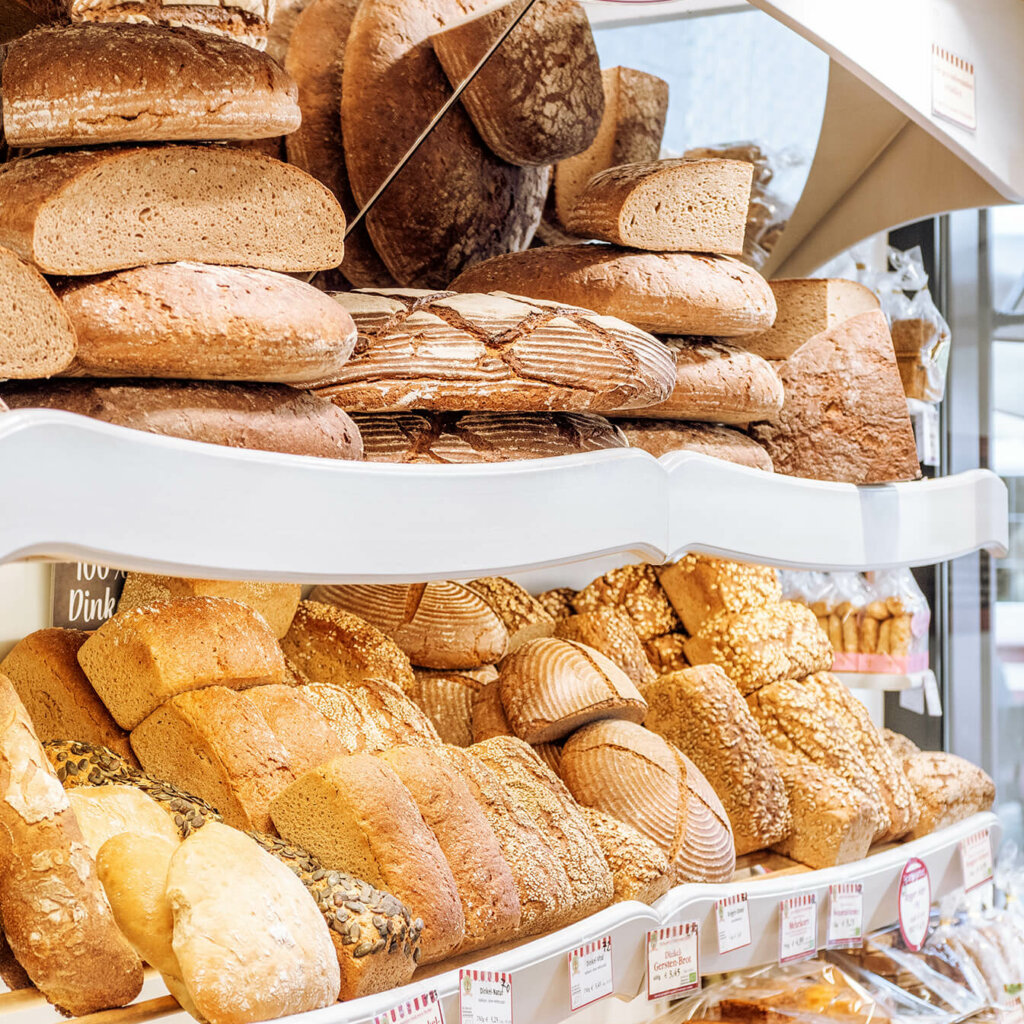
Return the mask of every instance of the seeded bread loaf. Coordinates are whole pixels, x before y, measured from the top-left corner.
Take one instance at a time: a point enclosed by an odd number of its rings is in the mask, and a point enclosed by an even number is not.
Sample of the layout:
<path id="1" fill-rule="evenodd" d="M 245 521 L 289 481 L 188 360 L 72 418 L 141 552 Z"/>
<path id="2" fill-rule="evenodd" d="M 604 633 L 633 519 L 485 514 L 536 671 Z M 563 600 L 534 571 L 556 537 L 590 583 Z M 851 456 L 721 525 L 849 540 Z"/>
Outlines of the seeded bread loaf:
<path id="1" fill-rule="evenodd" d="M 644 647 L 652 666 L 658 675 L 681 670 L 689 665 L 684 652 L 686 637 L 682 632 L 674 632 L 652 638 L 644 643 Z"/>
<path id="2" fill-rule="evenodd" d="M 214 685 L 239 689 L 261 684 L 285 681 L 284 659 L 273 634 L 263 617 L 247 606 L 226 598 L 198 597 L 161 601 L 118 613 L 96 630 L 78 651 L 79 665 L 121 728 L 132 729 L 173 695 Z"/>
<path id="3" fill-rule="evenodd" d="M 605 245 L 553 245 L 500 256 L 471 266 L 449 285 L 455 292 L 507 292 L 537 300 L 584 306 L 600 314 L 621 319 L 647 332 L 674 336 L 707 336 L 731 338 L 757 332 L 771 325 L 775 317 L 775 300 L 767 283 L 756 271 L 730 257 L 682 253 L 646 253 Z"/>
<path id="4" fill-rule="evenodd" d="M 769 472 L 773 471 L 771 458 L 763 448 L 739 430 L 705 423 L 687 423 L 671 420 L 647 419 L 627 419 L 616 417 L 615 423 L 625 436 L 630 447 L 641 449 L 658 458 L 675 451 L 688 451 Z"/>
<path id="5" fill-rule="evenodd" d="M 902 765 L 916 798 L 920 813 L 917 823 L 907 838 L 918 838 L 980 812 L 990 810 L 995 798 L 995 787 L 993 781 L 982 769 L 955 755 L 932 751 L 924 752 L 918 751 L 905 758 Z"/>
<path id="6" fill-rule="evenodd" d="M 343 253 L 344 218 L 337 202 L 324 186 L 298 169 L 250 151 L 224 147 L 164 146 L 149 148 L 121 148 L 60 152 L 24 157 L 0 166 L 0 243 L 50 274 L 85 275 L 175 261 L 247 266 L 291 272 L 311 272 L 338 265 Z M 216 203 L 216 217 L 206 214 L 210 203 Z"/>
<path id="7" fill-rule="evenodd" d="M 563 587 L 561 588 L 554 588 L 543 592 L 536 597 L 538 601 L 552 617 L 557 622 L 574 614 L 573 601 L 577 593 L 573 588 Z"/>
<path id="8" fill-rule="evenodd" d="M 512 653 L 529 641 L 542 637 L 551 636 L 554 628 L 554 620 L 537 600 L 520 585 L 505 577 L 481 577 L 468 582 L 466 586 L 485 601 L 501 620 L 508 632 L 508 653 Z"/>
<path id="9" fill-rule="evenodd" d="M 473 697 L 482 686 L 497 679 L 497 670 L 488 665 L 482 669 L 459 672 L 421 669 L 414 669 L 416 685 L 412 698 L 430 719 L 442 742 L 462 747 L 469 746 L 473 741 Z"/>
<path id="10" fill-rule="evenodd" d="M 635 900 L 650 904 L 666 893 L 672 886 L 672 873 L 667 856 L 656 844 L 631 826 L 599 810 L 583 806 L 582 812 L 592 831 L 600 844 L 613 875 L 614 901 Z"/>
<path id="11" fill-rule="evenodd" d="M 656 674 L 628 616 L 618 608 L 610 605 L 601 605 L 590 611 L 567 616 L 556 623 L 554 631 L 555 637 L 585 645 L 600 652 L 626 674 L 642 696 L 646 686 L 656 678 Z"/>
<path id="12" fill-rule="evenodd" d="M 514 734 L 530 744 L 560 740 L 588 722 L 610 717 L 641 723 L 647 711 L 647 705 L 634 683 L 616 664 L 599 652 L 580 643 L 549 637 L 531 641 L 503 660 L 500 667 L 498 683 L 502 706 Z"/>
<path id="13" fill-rule="evenodd" d="M 124 832 L 163 839 L 176 845 L 180 840 L 179 831 L 163 807 L 139 789 L 129 785 L 113 785 L 96 787 L 76 787 L 68 791 L 68 799 L 82 832 L 84 840 L 93 857 L 97 857 L 102 846 L 109 839 Z"/>
<path id="14" fill-rule="evenodd" d="M 679 621 L 658 580 L 656 568 L 647 564 L 632 564 L 610 571 L 592 582 L 574 597 L 573 606 L 578 613 L 588 612 L 604 606 L 617 607 L 627 614 L 639 638 L 643 641 L 668 633 L 679 627 Z"/>
<path id="15" fill-rule="evenodd" d="M 907 737 L 890 729 L 882 729 L 882 737 L 894 757 L 900 764 L 910 756 L 921 752 L 919 747 Z"/>
<path id="16" fill-rule="evenodd" d="M 90 634 L 81 631 L 51 628 L 36 631 L 17 643 L 0 664 L 0 670 L 13 684 L 30 717 L 37 736 L 43 741 L 71 738 L 107 747 L 137 766 L 126 732 L 118 726 L 84 674 L 77 660 L 78 652 Z"/>
<path id="17" fill-rule="evenodd" d="M 423 918 L 422 963 L 431 963 L 449 956 L 464 941 L 465 921 L 453 874 L 437 841 L 421 817 L 415 801 L 394 772 L 378 759 L 362 753 L 340 757 L 298 779 L 273 801 L 271 811 L 275 826 L 283 838 L 310 851 L 328 869 L 347 870 L 377 887 L 394 893 L 416 916 Z"/>
<path id="18" fill-rule="evenodd" d="M 280 684 L 251 687 L 245 694 L 245 698 L 251 702 L 287 755 L 287 761 L 296 777 L 348 751 L 325 717 L 303 691 L 302 687 Z"/>

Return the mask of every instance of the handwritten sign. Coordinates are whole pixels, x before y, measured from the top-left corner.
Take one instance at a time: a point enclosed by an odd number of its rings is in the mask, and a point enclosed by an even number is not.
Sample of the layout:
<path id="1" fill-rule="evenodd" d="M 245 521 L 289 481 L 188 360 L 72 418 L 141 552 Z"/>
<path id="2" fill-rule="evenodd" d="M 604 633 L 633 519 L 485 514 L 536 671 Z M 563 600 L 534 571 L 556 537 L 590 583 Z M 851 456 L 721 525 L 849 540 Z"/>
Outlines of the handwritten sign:
<path id="1" fill-rule="evenodd" d="M 930 879 L 926 865 L 919 858 L 911 858 L 901 872 L 898 890 L 898 916 L 901 935 L 908 948 L 915 952 L 921 949 L 927 937 L 931 902 Z"/>
<path id="2" fill-rule="evenodd" d="M 115 613 L 126 574 L 121 571 L 89 563 L 60 563 L 53 566 L 52 606 L 52 623 L 55 627 L 91 630 L 101 625 Z"/>

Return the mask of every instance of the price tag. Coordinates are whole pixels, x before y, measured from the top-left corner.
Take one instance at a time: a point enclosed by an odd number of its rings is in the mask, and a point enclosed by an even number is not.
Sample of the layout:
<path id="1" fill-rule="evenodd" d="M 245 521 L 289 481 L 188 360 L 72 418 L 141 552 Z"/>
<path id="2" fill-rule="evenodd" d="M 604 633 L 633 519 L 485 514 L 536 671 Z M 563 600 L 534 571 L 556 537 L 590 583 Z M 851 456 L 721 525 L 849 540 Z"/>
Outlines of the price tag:
<path id="1" fill-rule="evenodd" d="M 1003 1003 L 999 1008 L 999 1020 L 1000 1024 L 1024 1024 L 1024 1003 L 1019 993 L 1010 997 L 1008 1001 Z M 1012 986 L 1016 989 L 1020 986 Z"/>
<path id="2" fill-rule="evenodd" d="M 826 949 L 837 949 L 860 948 L 863 944 L 863 896 L 861 883 L 848 883 L 829 886 L 829 912 L 826 942 Z"/>
<path id="3" fill-rule="evenodd" d="M 812 957 L 817 953 L 817 906 L 815 894 L 804 894 L 780 902 L 779 964 L 791 963 Z"/>
<path id="4" fill-rule="evenodd" d="M 612 994 L 614 987 L 612 961 L 612 943 L 609 935 L 599 940 L 574 950 L 568 953 L 570 986 L 570 1007 L 574 1011 Z"/>
<path id="5" fill-rule="evenodd" d="M 469 969 L 460 969 L 460 1014 L 461 1024 L 513 1024 L 512 984 L 511 974 Z"/>
<path id="6" fill-rule="evenodd" d="M 932 114 L 940 117 L 970 131 L 975 131 L 977 127 L 975 85 L 975 69 L 973 63 L 933 42 L 932 49 Z"/>
<path id="7" fill-rule="evenodd" d="M 718 933 L 718 944 L 719 954 L 722 955 L 750 945 L 751 939 L 748 898 L 747 893 L 741 893 L 721 899 L 716 902 L 716 917 Z"/>
<path id="8" fill-rule="evenodd" d="M 648 932 L 647 948 L 647 977 L 648 999 L 653 1000 L 699 991 L 701 984 L 699 965 L 699 928 L 696 920 L 686 923 Z"/>
<path id="9" fill-rule="evenodd" d="M 388 1011 L 375 1017 L 374 1024 L 440 1024 L 444 1024 L 443 1014 L 436 990 L 431 990 Z"/>
<path id="10" fill-rule="evenodd" d="M 926 865 L 918 858 L 911 858 L 905 866 L 900 876 L 898 892 L 898 905 L 899 925 L 902 938 L 909 949 L 915 952 L 921 949 L 927 936 L 931 903 L 930 879 Z"/>
<path id="11" fill-rule="evenodd" d="M 993 879 L 993 861 L 989 829 L 984 829 L 962 840 L 960 844 L 960 853 L 965 889 L 970 891 L 985 884 Z"/>

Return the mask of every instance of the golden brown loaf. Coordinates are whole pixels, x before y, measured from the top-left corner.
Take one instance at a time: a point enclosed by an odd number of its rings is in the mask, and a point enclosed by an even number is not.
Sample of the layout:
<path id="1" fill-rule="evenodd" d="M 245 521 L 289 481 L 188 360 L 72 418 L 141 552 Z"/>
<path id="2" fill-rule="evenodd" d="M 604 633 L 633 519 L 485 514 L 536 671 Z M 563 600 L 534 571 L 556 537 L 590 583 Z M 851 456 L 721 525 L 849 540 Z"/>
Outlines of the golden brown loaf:
<path id="1" fill-rule="evenodd" d="M 770 567 L 743 563 L 692 553 L 658 570 L 659 581 L 688 633 L 696 633 L 708 618 L 723 613 L 741 613 L 776 604 L 781 600 L 781 588 L 777 571 Z"/>
<path id="2" fill-rule="evenodd" d="M 745 696 L 763 686 L 788 679 L 798 679 L 815 672 L 830 670 L 834 652 L 817 619 L 807 606 L 792 601 L 785 601 L 744 612 L 724 612 L 707 618 L 683 646 L 690 664 L 715 664 L 722 668 Z"/>
<path id="3" fill-rule="evenodd" d="M 318 392 L 348 411 L 378 412 L 414 410 L 520 412 L 579 412 L 637 408 L 667 399 L 674 382 L 674 362 L 662 342 L 623 320 L 597 314 L 565 301 L 550 302 L 495 290 L 490 294 L 458 294 L 470 290 L 459 286 L 459 291 L 365 290 L 334 295 L 355 320 L 359 333 L 355 356 Z"/>
<path id="4" fill-rule="evenodd" d="M 656 844 L 631 826 L 595 808 L 583 807 L 582 812 L 592 831 L 600 844 L 613 875 L 614 901 L 636 900 L 650 905 L 672 887 L 672 872 L 667 856 Z"/>
<path id="5" fill-rule="evenodd" d="M 656 678 L 656 674 L 640 640 L 627 614 L 613 605 L 601 605 L 591 611 L 570 615 L 557 621 L 554 631 L 556 637 L 586 645 L 598 651 L 619 667 L 630 679 L 643 696 L 646 686 Z"/>
<path id="6" fill-rule="evenodd" d="M 482 577 L 468 582 L 466 586 L 485 601 L 494 611 L 505 625 L 509 636 L 508 653 L 512 653 L 529 641 L 542 637 L 551 636 L 554 628 L 554 619 L 532 595 L 517 583 L 504 577 Z"/>
<path id="7" fill-rule="evenodd" d="M 615 717 L 639 723 L 647 712 L 647 706 L 635 684 L 616 664 L 599 652 L 580 643 L 549 637 L 531 641 L 503 660 L 499 672 L 500 697 L 509 723 L 515 735 L 529 743 L 549 742 L 563 738 L 582 725 L 599 718 Z"/>
<path id="8" fill-rule="evenodd" d="M 993 781 L 982 769 L 955 755 L 942 752 L 920 751 L 907 756 L 903 762 L 903 768 L 914 791 L 920 811 L 919 820 L 908 838 L 916 838 L 955 823 L 979 812 L 990 810 L 995 798 L 995 787 Z"/>
<path id="9" fill-rule="evenodd" d="M 657 674 L 678 671 L 689 666 L 684 651 L 686 636 L 680 632 L 674 632 L 661 635 L 644 642 L 644 647 L 649 659 Z"/>
<path id="10" fill-rule="evenodd" d="M 179 832 L 170 816 L 159 803 L 137 788 L 127 785 L 76 787 L 68 791 L 68 799 L 85 841 L 93 857 L 97 857 L 103 844 L 115 835 L 126 832 L 155 837 L 176 844 L 180 841 Z"/>
<path id="11" fill-rule="evenodd" d="M 162 601 L 120 612 L 97 629 L 78 651 L 79 664 L 116 721 L 125 729 L 132 729 L 170 697 L 212 685 L 241 689 L 258 684 L 284 682 L 285 664 L 274 635 L 261 615 L 240 602 L 223 598 L 197 597 Z"/>
<path id="12" fill-rule="evenodd" d="M 0 664 L 0 670 L 13 684 L 32 721 L 35 732 L 41 740 L 74 739 L 106 747 L 137 765 L 126 732 L 117 725 L 89 682 L 78 663 L 77 654 L 89 633 L 75 630 L 51 628 L 34 632 L 16 644 Z"/>
<path id="13" fill-rule="evenodd" d="M 592 582 L 575 596 L 573 603 L 576 612 L 588 612 L 603 606 L 616 606 L 627 614 L 639 638 L 644 642 L 679 628 L 679 620 L 658 580 L 656 567 L 646 564 L 632 564 L 610 571 Z"/>
<path id="14" fill-rule="evenodd" d="M 289 629 L 281 641 L 281 647 L 289 661 L 312 681 L 342 686 L 358 684 L 365 679 L 381 679 L 391 681 L 407 693 L 412 691 L 415 682 L 408 657 L 395 642 L 374 626 L 355 615 L 328 604 L 307 600 L 300 603 Z"/>
<path id="15" fill-rule="evenodd" d="M 561 588 L 554 588 L 543 592 L 537 596 L 537 600 L 556 621 L 566 618 L 574 613 L 573 602 L 577 592 L 573 588 L 563 587 Z"/>
<path id="16" fill-rule="evenodd" d="M 499 680 L 481 686 L 473 696 L 471 718 L 472 743 L 477 743 L 496 736 L 514 735 L 504 708 Z"/>
<path id="17" fill-rule="evenodd" d="M 531 745 L 533 751 L 556 776 L 560 776 L 561 744 L 552 742 Z"/>
<path id="18" fill-rule="evenodd" d="M 900 764 L 910 756 L 921 752 L 918 746 L 906 736 L 888 729 L 882 729 L 882 736 L 892 754 Z"/>
<path id="19" fill-rule="evenodd" d="M 340 757 L 298 779 L 272 802 L 271 812 L 276 828 L 285 839 L 310 851 L 328 869 L 346 870 L 377 887 L 394 893 L 416 916 L 423 918 L 422 963 L 431 963 L 450 955 L 464 940 L 465 921 L 454 877 L 436 838 L 424 822 L 415 801 L 395 773 L 380 760 L 364 753 Z"/>
<path id="20" fill-rule="evenodd" d="M 416 685 L 412 698 L 430 719 L 442 741 L 457 746 L 469 746 L 473 741 L 473 700 L 476 693 L 482 686 L 497 679 L 497 670 L 490 665 L 481 669 L 458 672 L 421 669 L 414 669 Z"/>
<path id="21" fill-rule="evenodd" d="M 626 438 L 630 447 L 642 449 L 657 458 L 675 451 L 686 451 L 721 459 L 751 468 L 773 472 L 771 459 L 763 448 L 739 430 L 707 423 L 684 423 L 675 420 L 618 418 L 614 422 Z"/>
<path id="22" fill-rule="evenodd" d="M 251 702 L 287 755 L 287 761 L 296 777 L 344 753 L 350 752 L 326 719 L 300 686 L 280 684 L 251 687 L 245 694 L 245 698 Z"/>

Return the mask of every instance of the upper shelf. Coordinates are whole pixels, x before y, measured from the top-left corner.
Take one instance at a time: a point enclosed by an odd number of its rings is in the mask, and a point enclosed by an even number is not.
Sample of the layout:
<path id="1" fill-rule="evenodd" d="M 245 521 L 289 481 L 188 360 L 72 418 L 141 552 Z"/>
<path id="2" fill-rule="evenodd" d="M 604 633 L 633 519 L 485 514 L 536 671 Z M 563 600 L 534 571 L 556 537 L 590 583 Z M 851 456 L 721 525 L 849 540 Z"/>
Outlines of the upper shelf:
<path id="1" fill-rule="evenodd" d="M 860 488 L 773 475 L 690 453 L 675 453 L 657 460 L 641 450 L 620 449 L 552 459 L 465 466 L 411 466 L 335 461 L 227 448 L 141 433 L 66 413 L 36 410 L 5 413 L 0 419 L 0 474 L 18 488 L 0 512 L 0 562 L 33 557 L 94 561 L 129 569 L 212 577 L 307 581 L 409 581 L 512 572 L 601 558 L 662 561 L 692 549 L 781 566 L 846 569 L 929 564 L 983 548 L 1004 555 L 1008 529 L 1007 491 L 1000 478 L 980 470 L 938 480 Z"/>

